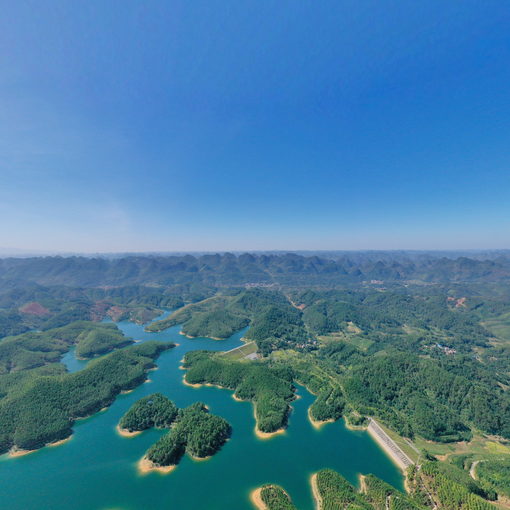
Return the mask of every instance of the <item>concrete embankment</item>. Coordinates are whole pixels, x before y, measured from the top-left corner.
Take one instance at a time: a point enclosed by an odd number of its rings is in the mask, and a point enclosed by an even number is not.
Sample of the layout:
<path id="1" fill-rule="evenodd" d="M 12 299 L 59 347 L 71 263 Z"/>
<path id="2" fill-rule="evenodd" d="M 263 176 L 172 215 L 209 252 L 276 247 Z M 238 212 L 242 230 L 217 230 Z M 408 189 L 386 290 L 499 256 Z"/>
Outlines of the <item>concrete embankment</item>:
<path id="1" fill-rule="evenodd" d="M 374 439 L 396 463 L 403 470 L 405 470 L 414 463 L 380 426 L 375 420 L 371 418 L 367 430 Z"/>

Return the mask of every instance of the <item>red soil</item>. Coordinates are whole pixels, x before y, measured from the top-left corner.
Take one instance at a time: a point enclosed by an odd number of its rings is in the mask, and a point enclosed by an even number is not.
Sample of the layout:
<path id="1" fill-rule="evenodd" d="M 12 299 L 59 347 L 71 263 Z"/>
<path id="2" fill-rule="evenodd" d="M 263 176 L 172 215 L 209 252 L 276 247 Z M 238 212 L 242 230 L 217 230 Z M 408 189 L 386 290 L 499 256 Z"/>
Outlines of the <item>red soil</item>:
<path id="1" fill-rule="evenodd" d="M 33 302 L 25 304 L 18 310 L 22 313 L 34 315 L 38 316 L 42 316 L 46 315 L 50 313 L 50 311 L 39 303 L 37 302 Z"/>

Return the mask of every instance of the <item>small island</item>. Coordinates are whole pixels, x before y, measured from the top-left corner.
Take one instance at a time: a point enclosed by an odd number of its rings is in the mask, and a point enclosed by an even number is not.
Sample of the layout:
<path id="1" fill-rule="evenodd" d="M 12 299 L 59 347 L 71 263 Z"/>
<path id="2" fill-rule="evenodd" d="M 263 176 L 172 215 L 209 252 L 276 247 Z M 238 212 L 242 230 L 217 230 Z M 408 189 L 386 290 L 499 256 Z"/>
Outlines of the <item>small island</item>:
<path id="1" fill-rule="evenodd" d="M 156 470 L 160 471 L 177 465 L 185 453 L 198 460 L 207 458 L 215 454 L 227 440 L 231 433 L 231 426 L 226 420 L 218 416 L 210 414 L 203 403 L 198 402 L 188 407 L 179 411 L 176 422 L 169 432 L 162 437 L 153 445 L 149 449 L 139 465 L 141 471 Z"/>
<path id="2" fill-rule="evenodd" d="M 205 404 L 198 402 L 184 409 L 178 410 L 174 403 L 162 394 L 155 393 L 137 401 L 120 420 L 117 429 L 121 435 L 126 436 L 136 435 L 147 429 L 155 427 L 169 429 L 169 431 L 150 447 L 138 464 L 139 473 L 146 473 L 152 471 L 168 473 L 177 465 L 185 453 L 197 460 L 205 459 L 215 454 L 223 445 L 231 434 L 231 426 L 225 419 L 209 413 Z"/>
<path id="3" fill-rule="evenodd" d="M 178 410 L 174 403 L 166 397 L 160 393 L 154 393 L 137 401 L 121 419 L 118 425 L 118 431 L 123 435 L 133 435 L 153 427 L 160 428 L 169 428 L 177 416 Z"/>

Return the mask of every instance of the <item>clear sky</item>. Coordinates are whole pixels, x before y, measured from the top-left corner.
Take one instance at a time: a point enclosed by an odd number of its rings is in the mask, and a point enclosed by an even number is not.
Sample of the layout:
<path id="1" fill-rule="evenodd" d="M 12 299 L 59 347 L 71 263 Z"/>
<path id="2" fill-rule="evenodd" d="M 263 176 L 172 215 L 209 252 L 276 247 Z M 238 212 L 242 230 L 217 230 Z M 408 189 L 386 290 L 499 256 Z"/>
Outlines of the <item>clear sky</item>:
<path id="1" fill-rule="evenodd" d="M 51 1 L 2 0 L 0 8 L 0 248 L 73 251 L 131 251 L 291 249 L 391 249 L 510 248 L 510 3 L 504 0 L 457 1 L 313 0 Z"/>

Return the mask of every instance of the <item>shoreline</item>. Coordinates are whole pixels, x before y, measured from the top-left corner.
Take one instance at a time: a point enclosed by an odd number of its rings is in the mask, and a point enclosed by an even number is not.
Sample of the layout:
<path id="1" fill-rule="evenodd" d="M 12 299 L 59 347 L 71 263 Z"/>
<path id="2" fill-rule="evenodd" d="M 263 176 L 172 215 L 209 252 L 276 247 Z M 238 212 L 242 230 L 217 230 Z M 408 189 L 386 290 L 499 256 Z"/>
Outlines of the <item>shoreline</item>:
<path id="1" fill-rule="evenodd" d="M 12 450 L 9 450 L 8 454 L 10 458 L 15 458 L 25 456 L 33 453 L 37 451 L 38 450 L 34 450 L 14 449 L 16 450 L 10 449 Z"/>
<path id="2" fill-rule="evenodd" d="M 198 457 L 191 455 L 188 456 L 194 461 L 198 462 L 202 462 L 210 460 L 212 457 L 212 455 L 211 455 L 204 457 Z"/>
<path id="3" fill-rule="evenodd" d="M 56 447 L 68 442 L 72 439 L 73 435 L 71 434 L 66 438 L 53 442 L 46 444 L 45 447 L 52 447 L 50 448 Z"/>
<path id="4" fill-rule="evenodd" d="M 185 377 L 185 373 L 182 379 L 183 384 L 190 387 L 195 388 L 199 388 L 203 386 L 205 385 L 199 383 L 195 384 L 190 383 L 186 381 Z"/>
<path id="5" fill-rule="evenodd" d="M 259 510 L 267 510 L 267 506 L 265 504 L 262 500 L 261 494 L 262 492 L 262 488 L 258 488 L 250 492 L 250 500 L 255 507 Z"/>
<path id="6" fill-rule="evenodd" d="M 220 341 L 225 340 L 229 337 L 225 338 L 221 338 L 209 336 L 192 336 L 188 334 L 185 333 L 181 330 L 179 333 L 180 335 L 185 336 L 185 337 L 190 339 L 205 338 L 211 339 L 216 341 Z"/>
<path id="7" fill-rule="evenodd" d="M 286 432 L 286 427 L 282 427 L 272 432 L 264 432 L 258 429 L 258 422 L 255 410 L 255 406 L 253 402 L 252 401 L 253 409 L 253 413 L 256 423 L 254 430 L 256 436 L 259 440 L 263 440 L 263 441 L 271 439 Z"/>
<path id="8" fill-rule="evenodd" d="M 185 373 L 182 380 L 184 385 L 195 388 L 206 387 L 212 387 L 223 390 L 228 390 L 228 388 L 223 387 L 219 385 L 210 383 L 191 383 L 187 382 L 185 378 L 186 374 Z M 187 370 L 186 368 L 182 368 L 182 370 Z"/>
<path id="9" fill-rule="evenodd" d="M 132 431 L 132 432 L 126 429 L 123 429 L 117 424 L 115 428 L 116 432 L 121 436 L 127 438 L 131 438 L 141 434 L 144 431 Z"/>
<path id="10" fill-rule="evenodd" d="M 316 430 L 318 430 L 328 423 L 334 423 L 335 421 L 334 419 L 322 420 L 316 420 L 312 417 L 310 412 L 310 408 L 308 408 L 307 414 L 309 421 Z"/>
<path id="11" fill-rule="evenodd" d="M 51 448 L 56 447 L 68 442 L 72 439 L 73 435 L 72 434 L 67 437 L 63 439 L 51 442 L 46 444 L 40 448 L 31 450 L 12 448 L 6 454 L 11 458 L 15 458 L 25 456 L 31 454 L 40 450 L 43 448 L 49 447 Z"/>
<path id="12" fill-rule="evenodd" d="M 258 422 L 255 411 L 255 403 L 251 401 L 246 401 L 241 399 L 235 395 L 235 389 L 232 394 L 233 399 L 238 402 L 250 402 L 253 407 L 253 413 L 256 423 L 254 431 L 257 437 L 262 440 L 267 440 L 272 438 L 278 435 L 284 434 L 286 430 L 286 427 L 283 427 L 273 432 L 264 432 L 258 429 Z M 183 384 L 196 389 L 202 387 L 214 387 L 223 390 L 230 390 L 222 386 L 210 383 L 197 383 L 195 384 L 187 382 L 184 375 L 182 379 Z"/>
<path id="13" fill-rule="evenodd" d="M 177 466 L 176 465 L 164 466 L 158 466 L 144 456 L 144 457 L 137 462 L 137 470 L 140 475 L 145 475 L 149 473 L 154 471 L 163 474 L 167 474 L 174 470 Z"/>
<path id="14" fill-rule="evenodd" d="M 365 475 L 361 474 L 358 474 L 358 479 L 361 493 L 366 494 L 367 492 L 366 482 L 366 478 Z"/>
<path id="15" fill-rule="evenodd" d="M 315 510 L 321 510 L 322 506 L 322 499 L 319 492 L 317 484 L 317 473 L 315 473 L 311 475 L 310 480 L 314 502 L 314 504 Z"/>
<path id="16" fill-rule="evenodd" d="M 345 426 L 348 430 L 357 431 L 367 431 L 368 427 L 368 425 L 351 425 L 346 417 L 343 417 L 344 422 Z"/>
<path id="17" fill-rule="evenodd" d="M 267 440 L 272 438 L 278 435 L 282 435 L 286 432 L 286 428 L 281 428 L 273 432 L 263 432 L 259 430 L 257 426 L 255 428 L 255 434 L 259 439 L 263 440 Z"/>

